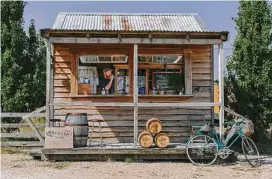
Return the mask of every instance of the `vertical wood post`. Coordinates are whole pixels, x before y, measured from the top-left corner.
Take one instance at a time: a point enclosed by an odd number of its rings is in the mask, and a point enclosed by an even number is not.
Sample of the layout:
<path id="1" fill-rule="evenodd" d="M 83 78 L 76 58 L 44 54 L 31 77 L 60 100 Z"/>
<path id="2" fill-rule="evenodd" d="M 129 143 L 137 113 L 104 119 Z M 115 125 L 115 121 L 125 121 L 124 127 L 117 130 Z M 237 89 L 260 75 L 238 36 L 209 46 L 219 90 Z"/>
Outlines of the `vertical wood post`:
<path id="1" fill-rule="evenodd" d="M 138 45 L 136 44 L 134 44 L 134 48 L 133 65 L 133 77 L 134 81 L 133 86 L 134 90 L 133 91 L 134 111 L 134 147 L 137 147 L 138 131 Z"/>
<path id="2" fill-rule="evenodd" d="M 50 80 L 51 72 L 50 74 L 51 64 L 51 48 L 49 40 L 46 40 L 46 45 L 47 49 L 46 54 L 47 58 L 46 59 L 46 121 L 45 126 L 49 127 L 50 110 L 50 105 L 49 107 L 50 99 Z"/>
<path id="3" fill-rule="evenodd" d="M 191 95 L 192 93 L 192 67 L 191 56 L 189 52 L 188 54 L 186 54 L 184 62 L 185 66 L 184 70 L 185 72 L 185 94 L 187 95 Z"/>
<path id="4" fill-rule="evenodd" d="M 54 66 L 53 57 L 53 47 L 52 43 L 48 44 L 50 45 L 50 50 L 49 48 L 50 52 L 50 78 L 49 95 L 50 93 L 49 103 L 52 103 L 54 99 L 54 74 L 53 70 Z M 49 113 L 49 119 L 53 119 L 54 117 L 54 106 L 50 105 L 49 108 L 50 112 Z"/>
<path id="5" fill-rule="evenodd" d="M 223 140 L 224 128 L 224 79 L 223 70 L 224 66 L 223 65 L 223 43 L 222 43 L 218 46 L 219 54 L 218 52 L 219 66 L 219 98 L 220 107 L 219 116 L 220 134 L 220 139 Z"/>
<path id="6" fill-rule="evenodd" d="M 212 103 L 216 102 L 214 100 L 214 45 L 212 45 L 210 46 L 211 50 L 211 69 L 212 67 L 211 72 L 211 101 Z M 212 109 L 211 110 L 212 122 L 214 125 L 215 111 L 215 106 L 214 106 L 210 108 Z"/>

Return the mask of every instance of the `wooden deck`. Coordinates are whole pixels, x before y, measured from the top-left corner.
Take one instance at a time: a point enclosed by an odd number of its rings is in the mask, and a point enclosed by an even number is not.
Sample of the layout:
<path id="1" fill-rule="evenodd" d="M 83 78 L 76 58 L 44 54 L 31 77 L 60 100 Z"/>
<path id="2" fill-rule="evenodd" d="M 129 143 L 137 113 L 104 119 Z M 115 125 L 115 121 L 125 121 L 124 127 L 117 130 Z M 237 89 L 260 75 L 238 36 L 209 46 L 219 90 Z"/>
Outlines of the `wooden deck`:
<path id="1" fill-rule="evenodd" d="M 116 159 L 116 160 L 120 159 L 120 160 L 124 159 L 129 156 L 137 160 L 168 160 L 187 159 L 186 152 L 186 148 L 185 144 L 171 144 L 166 148 L 159 148 L 155 147 L 147 148 L 143 148 L 139 146 L 134 147 L 132 142 L 128 144 L 108 144 L 102 147 L 98 145 L 90 147 L 86 147 L 69 149 L 47 149 L 43 148 L 41 151 L 42 156 L 42 160 L 61 161 L 66 160 L 102 160 L 106 158 Z"/>

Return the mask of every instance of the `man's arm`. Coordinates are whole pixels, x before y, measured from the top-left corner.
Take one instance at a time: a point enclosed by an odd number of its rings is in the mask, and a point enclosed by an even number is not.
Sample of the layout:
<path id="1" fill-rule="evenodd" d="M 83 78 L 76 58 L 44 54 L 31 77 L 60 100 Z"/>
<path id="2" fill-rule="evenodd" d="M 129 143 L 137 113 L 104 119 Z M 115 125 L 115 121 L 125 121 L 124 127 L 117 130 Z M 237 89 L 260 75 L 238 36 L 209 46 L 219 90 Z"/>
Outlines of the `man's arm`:
<path id="1" fill-rule="evenodd" d="M 105 90 L 107 90 L 108 91 L 111 87 L 113 80 L 114 79 L 112 75 L 110 82 L 105 86 Z"/>

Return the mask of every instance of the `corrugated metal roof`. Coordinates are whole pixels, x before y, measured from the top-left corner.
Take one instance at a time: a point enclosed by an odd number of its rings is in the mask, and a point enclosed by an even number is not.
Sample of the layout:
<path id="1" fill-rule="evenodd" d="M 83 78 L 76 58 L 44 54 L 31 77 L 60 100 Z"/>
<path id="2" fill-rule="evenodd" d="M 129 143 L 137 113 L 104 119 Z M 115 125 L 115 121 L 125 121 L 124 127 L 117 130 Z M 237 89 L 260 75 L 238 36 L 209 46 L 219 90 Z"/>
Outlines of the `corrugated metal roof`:
<path id="1" fill-rule="evenodd" d="M 126 13 L 68 13 L 70 12 L 64 13 L 63 12 L 58 14 L 58 15 L 52 29 L 57 30 L 73 30 L 104 31 L 135 31 L 139 32 L 141 31 L 174 32 L 201 32 L 205 31 L 203 24 L 198 15 L 199 14 L 184 14 L 176 13 L 172 14 L 158 13 L 146 13 L 142 14 Z"/>

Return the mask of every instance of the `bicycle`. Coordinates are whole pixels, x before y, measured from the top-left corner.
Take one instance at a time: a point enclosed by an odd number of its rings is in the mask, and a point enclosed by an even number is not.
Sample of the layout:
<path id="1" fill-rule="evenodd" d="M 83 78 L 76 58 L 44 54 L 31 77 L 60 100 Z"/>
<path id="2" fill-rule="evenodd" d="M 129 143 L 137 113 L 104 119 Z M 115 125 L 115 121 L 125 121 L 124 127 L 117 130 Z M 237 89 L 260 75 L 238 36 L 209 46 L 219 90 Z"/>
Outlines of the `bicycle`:
<path id="1" fill-rule="evenodd" d="M 204 166 L 211 165 L 217 160 L 218 156 L 222 159 L 226 159 L 229 155 L 235 152 L 229 148 L 240 138 L 242 138 L 242 150 L 244 154 L 246 159 L 251 166 L 254 167 L 260 166 L 260 159 L 258 150 L 255 144 L 252 139 L 248 137 L 254 133 L 253 124 L 250 120 L 239 119 L 235 122 L 225 122 L 224 125 L 232 126 L 227 135 L 225 140 L 221 141 L 219 135 L 216 131 L 214 124 L 206 124 L 199 129 L 194 136 L 190 138 L 186 145 L 186 149 L 187 155 L 189 159 L 193 164 L 198 165 Z M 237 134 L 236 138 L 231 142 L 229 141 Z"/>

